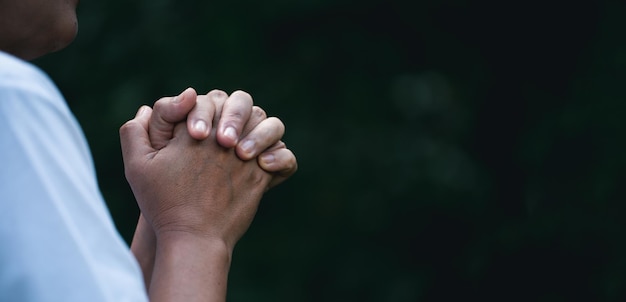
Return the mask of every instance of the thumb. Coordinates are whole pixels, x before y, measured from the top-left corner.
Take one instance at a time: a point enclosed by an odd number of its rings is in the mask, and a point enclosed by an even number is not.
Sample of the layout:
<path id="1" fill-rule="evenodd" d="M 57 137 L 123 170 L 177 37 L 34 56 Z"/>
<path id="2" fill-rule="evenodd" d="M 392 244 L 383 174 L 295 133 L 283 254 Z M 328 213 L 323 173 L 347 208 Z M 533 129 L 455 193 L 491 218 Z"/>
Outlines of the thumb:
<path id="1" fill-rule="evenodd" d="M 188 88 L 179 95 L 175 97 L 162 98 L 155 103 L 153 112 L 149 121 L 149 139 L 155 149 L 159 150 L 166 146 L 169 141 L 173 138 L 173 131 L 176 124 L 186 120 L 187 116 L 196 104 L 197 94 L 193 88 Z"/>
<path id="2" fill-rule="evenodd" d="M 152 109 L 147 106 L 142 106 L 138 111 L 134 119 L 131 120 L 122 125 L 119 132 L 123 158 L 125 166 L 128 167 L 135 158 L 143 158 L 148 154 L 155 151 L 150 142 L 148 131 L 148 125 L 150 118 Z"/>

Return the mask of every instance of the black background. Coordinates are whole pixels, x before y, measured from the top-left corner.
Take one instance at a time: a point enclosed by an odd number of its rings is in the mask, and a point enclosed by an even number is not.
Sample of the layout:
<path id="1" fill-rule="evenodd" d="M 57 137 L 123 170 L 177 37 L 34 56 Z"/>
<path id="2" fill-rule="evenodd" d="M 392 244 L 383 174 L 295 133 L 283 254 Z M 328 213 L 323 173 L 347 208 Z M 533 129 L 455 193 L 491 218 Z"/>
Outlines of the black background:
<path id="1" fill-rule="evenodd" d="M 138 211 L 124 178 L 117 131 L 141 104 L 151 104 L 160 97 L 175 95 L 190 85 L 202 93 L 218 87 L 230 93 L 237 88 L 250 92 L 258 105 L 287 124 L 286 142 L 298 157 L 300 170 L 289 181 L 267 193 L 253 225 L 237 246 L 230 276 L 229 301 L 451 301 L 464 298 L 497 301 L 622 301 L 626 296 L 625 193 L 624 189 L 626 86 L 626 4 L 620 1 L 554 2 L 359 0 L 255 1 L 103 1 L 82 1 L 79 8 L 79 36 L 69 48 L 36 61 L 59 85 L 86 132 L 96 163 L 100 184 L 121 234 L 130 241 Z"/>

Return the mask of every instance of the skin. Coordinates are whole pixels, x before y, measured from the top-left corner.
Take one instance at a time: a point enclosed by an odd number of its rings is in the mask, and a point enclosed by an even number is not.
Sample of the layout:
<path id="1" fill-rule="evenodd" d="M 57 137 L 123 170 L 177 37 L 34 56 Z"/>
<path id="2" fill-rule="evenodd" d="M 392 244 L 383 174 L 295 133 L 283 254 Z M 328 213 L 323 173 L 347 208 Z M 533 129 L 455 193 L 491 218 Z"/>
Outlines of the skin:
<path id="1" fill-rule="evenodd" d="M 263 192 L 285 180 L 297 170 L 296 158 L 280 139 L 285 131 L 281 120 L 267 117 L 262 109 L 253 105 L 250 95 L 240 90 L 229 95 L 217 89 L 199 97 L 194 89 L 187 89 L 178 96 L 157 101 L 153 109 L 146 106 L 141 108 L 135 118 L 122 126 L 120 131 L 126 175 L 142 212 L 131 248 L 142 268 L 151 301 L 225 301 L 227 279 L 233 248 L 250 224 L 254 216 Z M 31 60 L 48 53 L 62 49 L 72 42 L 77 32 L 76 6 L 79 0 L 0 0 L 0 50 L 10 53 L 25 60 Z"/>
<path id="2" fill-rule="evenodd" d="M 265 190 L 285 180 L 297 170 L 297 163 L 294 155 L 280 140 L 284 131 L 284 126 L 280 120 L 273 118 L 268 119 L 263 110 L 256 106 L 252 107 L 252 100 L 243 100 L 244 106 L 229 106 L 241 110 L 230 115 L 236 117 L 247 116 L 249 120 L 237 119 L 225 122 L 227 118 L 221 112 L 225 112 L 223 104 L 240 102 L 240 97 L 230 98 L 222 91 L 214 90 L 207 94 L 198 96 L 193 89 L 187 89 L 178 96 L 170 98 L 163 98 L 156 102 L 153 110 L 148 107 L 142 108 L 135 119 L 124 125 L 120 131 L 122 139 L 125 137 L 123 129 L 136 124 L 142 111 L 150 112 L 149 124 L 144 126 L 147 130 L 148 140 L 155 152 L 171 145 L 176 123 L 184 120 L 186 114 L 190 110 L 189 116 L 195 115 L 196 120 L 201 119 L 210 125 L 207 129 L 212 132 L 227 128 L 219 124 L 233 126 L 237 133 L 241 133 L 242 139 L 236 138 L 231 141 L 231 145 L 236 143 L 233 154 L 241 153 L 240 144 L 248 140 L 254 140 L 254 146 L 247 154 L 252 160 L 256 154 L 261 154 L 257 160 L 258 164 L 271 176 Z M 142 269 L 146 288 L 150 289 L 153 277 L 158 247 L 154 228 L 141 214 L 131 247 Z M 190 130 L 200 130 L 190 126 L 195 122 L 189 123 L 190 117 L 187 121 L 189 135 L 195 139 L 203 139 L 207 134 L 204 130 L 195 132 Z M 127 167 L 127 171 L 134 169 L 140 170 L 139 175 L 149 175 L 152 173 L 144 171 L 142 166 L 131 168 Z M 274 159 L 269 163 L 262 159 L 267 154 Z M 233 139 L 223 135 L 223 140 Z M 249 97 L 247 93 L 242 93 L 243 97 Z M 141 194 L 136 192 L 136 197 L 140 198 Z M 229 266 L 222 264 L 226 271 Z M 184 285 L 190 286 L 194 283 L 185 283 Z M 220 131 L 215 136 L 217 141 Z M 210 226 L 209 230 L 217 228 Z M 232 246 L 229 250 L 232 253 Z"/>
<path id="3" fill-rule="evenodd" d="M 156 149 L 162 148 L 172 136 L 174 126 L 178 123 L 186 120 L 189 135 L 198 140 L 206 139 L 213 128 L 215 120 L 217 131 L 216 137 L 219 144 L 227 148 L 234 147 L 237 155 L 243 160 L 251 160 L 258 157 L 258 163 L 265 170 L 272 173 L 273 177 L 269 184 L 269 188 L 276 186 L 294 174 L 297 170 L 297 162 L 294 155 L 281 140 L 285 130 L 283 123 L 275 117 L 268 118 L 261 108 L 253 105 L 252 97 L 248 93 L 241 91 L 236 91 L 230 95 L 220 90 L 213 90 L 205 95 L 198 95 L 194 89 L 188 88 L 175 97 L 167 97 L 159 99 L 154 106 L 154 111 L 150 120 L 150 139 Z M 199 128 L 195 126 L 199 123 L 206 125 Z M 228 134 L 235 132 L 234 137 Z"/>
<path id="4" fill-rule="evenodd" d="M 70 44 L 74 39 L 77 33 L 77 27 L 76 7 L 79 0 L 0 0 L 0 49 L 26 60 L 31 60 L 48 53 L 60 50 Z"/>
<path id="5" fill-rule="evenodd" d="M 153 268 L 149 286 L 149 294 L 152 301 L 224 301 L 230 261 L 235 244 L 247 229 L 252 221 L 262 195 L 271 181 L 271 175 L 260 168 L 255 161 L 241 161 L 232 148 L 224 148 L 217 143 L 215 131 L 205 140 L 199 141 L 192 138 L 181 123 L 176 126 L 172 137 L 162 149 L 152 147 L 148 132 L 151 108 L 143 107 L 134 119 L 126 123 L 120 130 L 126 176 L 136 197 L 146 223 L 153 232 L 153 241 L 156 245 Z M 153 249 L 147 248 L 148 254 Z"/>

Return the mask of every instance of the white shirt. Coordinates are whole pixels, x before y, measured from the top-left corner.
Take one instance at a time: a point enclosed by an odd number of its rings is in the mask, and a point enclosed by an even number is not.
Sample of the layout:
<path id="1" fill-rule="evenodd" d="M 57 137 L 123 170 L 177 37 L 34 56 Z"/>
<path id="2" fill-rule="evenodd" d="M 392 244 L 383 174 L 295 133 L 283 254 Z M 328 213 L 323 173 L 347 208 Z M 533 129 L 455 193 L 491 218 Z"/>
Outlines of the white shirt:
<path id="1" fill-rule="evenodd" d="M 57 88 L 45 74 L 33 65 L 0 51 L 0 301 L 78 301 L 83 302 L 112 301 L 147 301 L 140 269 L 129 249 L 115 228 L 98 187 L 92 160 L 84 135 Z"/>

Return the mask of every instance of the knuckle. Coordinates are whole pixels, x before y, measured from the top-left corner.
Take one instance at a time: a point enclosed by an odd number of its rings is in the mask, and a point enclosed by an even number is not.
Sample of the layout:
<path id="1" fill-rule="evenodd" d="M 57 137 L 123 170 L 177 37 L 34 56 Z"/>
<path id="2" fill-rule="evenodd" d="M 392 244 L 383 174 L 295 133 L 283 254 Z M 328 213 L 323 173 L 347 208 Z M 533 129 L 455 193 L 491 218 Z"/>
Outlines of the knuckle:
<path id="1" fill-rule="evenodd" d="M 214 98 L 224 99 L 228 97 L 228 94 L 225 92 L 221 90 L 217 89 L 214 89 L 207 93 L 207 96 Z"/>
<path id="2" fill-rule="evenodd" d="M 284 124 L 279 118 L 275 117 L 269 117 L 267 120 L 273 124 L 273 125 L 279 132 L 284 134 L 285 130 L 285 126 Z"/>
<path id="3" fill-rule="evenodd" d="M 161 98 L 157 100 L 154 104 L 154 110 L 158 110 L 158 108 L 161 108 L 167 104 L 168 104 L 171 97 L 161 97 Z"/>
<path id="4" fill-rule="evenodd" d="M 298 168 L 298 164 L 294 156 L 292 158 L 289 163 L 289 167 L 285 173 L 283 174 L 286 176 L 290 176 L 297 172 Z"/>
<path id="5" fill-rule="evenodd" d="M 292 168 L 295 172 L 295 168 L 296 170 L 298 165 L 297 163 L 297 160 L 295 156 L 292 152 L 289 152 L 288 155 L 288 163 Z"/>
<path id="6" fill-rule="evenodd" d="M 298 167 L 297 159 L 296 158 L 292 151 L 288 149 L 282 149 L 285 151 L 281 152 L 276 152 L 278 153 L 282 153 L 282 155 L 284 166 L 284 171 L 287 173 L 292 173 L 296 171 Z"/>
<path id="7" fill-rule="evenodd" d="M 257 185 L 264 183 L 267 178 L 267 177 L 266 173 L 260 170 L 258 170 L 253 173 L 250 174 L 251 182 Z"/>
<path id="8" fill-rule="evenodd" d="M 239 111 L 230 111 L 225 113 L 223 117 L 224 118 L 231 121 L 234 120 L 239 121 L 243 119 L 243 113 Z"/>
<path id="9" fill-rule="evenodd" d="M 253 106 L 252 109 L 252 117 L 258 119 L 262 120 L 267 118 L 267 115 L 265 111 L 261 108 L 257 106 Z"/>
<path id="10" fill-rule="evenodd" d="M 133 126 L 133 125 L 135 122 L 134 120 L 130 120 L 124 123 L 124 124 L 120 126 L 119 132 L 121 136 L 123 136 L 127 134 Z"/>
<path id="11" fill-rule="evenodd" d="M 244 100 L 248 100 L 252 103 L 253 101 L 252 96 L 248 93 L 244 91 L 240 90 L 236 90 L 230 95 L 233 97 L 235 97 Z"/>
<path id="12" fill-rule="evenodd" d="M 287 148 L 286 144 L 282 141 L 278 141 L 274 146 L 273 149 L 284 149 L 282 148 L 286 149 Z"/>
<path id="13" fill-rule="evenodd" d="M 206 96 L 199 96 L 196 102 L 196 106 L 192 109 L 192 113 L 194 111 L 211 111 L 214 107 L 214 103 Z"/>

